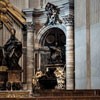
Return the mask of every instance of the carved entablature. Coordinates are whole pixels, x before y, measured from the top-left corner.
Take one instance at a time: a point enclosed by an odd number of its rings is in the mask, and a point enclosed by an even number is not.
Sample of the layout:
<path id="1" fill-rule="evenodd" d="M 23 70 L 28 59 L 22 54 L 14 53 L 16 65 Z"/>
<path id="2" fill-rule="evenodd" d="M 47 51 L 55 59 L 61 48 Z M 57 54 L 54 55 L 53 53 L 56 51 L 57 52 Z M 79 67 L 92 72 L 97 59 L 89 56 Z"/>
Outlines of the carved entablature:
<path id="1" fill-rule="evenodd" d="M 61 25 L 62 22 L 59 17 L 60 9 L 56 6 L 54 4 L 48 3 L 47 4 L 45 8 L 46 13 L 47 11 L 47 20 L 45 24 L 46 25 L 54 25 L 58 23 L 60 23 Z"/>
<path id="2" fill-rule="evenodd" d="M 72 15 L 66 15 L 63 19 L 64 23 L 67 25 L 74 25 L 74 16 Z"/>

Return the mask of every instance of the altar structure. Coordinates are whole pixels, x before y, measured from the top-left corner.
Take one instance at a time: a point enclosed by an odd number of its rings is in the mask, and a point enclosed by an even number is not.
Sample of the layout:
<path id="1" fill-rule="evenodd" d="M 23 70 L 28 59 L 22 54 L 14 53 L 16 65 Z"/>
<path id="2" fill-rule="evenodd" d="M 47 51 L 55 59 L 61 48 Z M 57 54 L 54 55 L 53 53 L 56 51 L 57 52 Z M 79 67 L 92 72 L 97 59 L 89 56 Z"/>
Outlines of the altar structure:
<path id="1" fill-rule="evenodd" d="M 20 81 L 26 84 L 28 90 L 32 91 L 32 79 L 40 69 L 42 72 L 44 76 L 50 69 L 55 69 L 54 75 L 55 73 L 57 80 L 57 81 L 61 82 L 54 88 L 63 89 L 74 89 L 75 87 L 75 83 L 74 76 L 75 78 L 74 71 L 74 66 L 75 68 L 74 61 L 74 34 L 73 36 L 74 30 L 74 2 L 73 0 L 69 0 L 69 2 L 68 3 L 64 3 L 60 5 L 56 5 L 49 2 L 46 4 L 44 8 L 38 9 L 23 9 L 22 13 L 7 0 L 1 1 L 3 0 L 0 0 L 0 5 L 2 5 L 2 8 L 0 12 L 0 16 L 1 23 L 5 25 L 7 29 L 11 32 L 13 25 L 13 21 L 21 28 L 23 37 L 22 44 L 23 42 L 23 66 L 22 66 L 23 74 L 21 74 L 22 72 L 14 71 L 13 72 L 8 70 L 8 80 L 11 81 L 13 80 L 15 75 L 18 82 L 20 79 Z M 58 73 L 62 74 L 59 77 Z M 26 87 L 22 87 L 25 88 L 26 88 Z"/>

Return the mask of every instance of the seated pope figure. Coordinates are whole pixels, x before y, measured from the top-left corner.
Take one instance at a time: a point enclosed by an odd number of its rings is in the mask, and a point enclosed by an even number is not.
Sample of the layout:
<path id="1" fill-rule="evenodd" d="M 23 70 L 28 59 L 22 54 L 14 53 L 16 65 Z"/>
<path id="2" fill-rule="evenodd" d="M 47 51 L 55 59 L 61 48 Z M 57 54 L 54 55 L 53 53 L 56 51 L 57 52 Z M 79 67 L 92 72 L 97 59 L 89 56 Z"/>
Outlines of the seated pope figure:
<path id="1" fill-rule="evenodd" d="M 9 39 L 4 46 L 5 56 L 7 57 L 5 57 L 8 69 L 11 70 L 20 70 L 21 68 L 19 64 L 18 63 L 20 58 L 22 54 L 22 43 L 15 37 L 15 33 L 16 33 L 15 29 L 12 28 L 11 31 L 11 35 Z"/>

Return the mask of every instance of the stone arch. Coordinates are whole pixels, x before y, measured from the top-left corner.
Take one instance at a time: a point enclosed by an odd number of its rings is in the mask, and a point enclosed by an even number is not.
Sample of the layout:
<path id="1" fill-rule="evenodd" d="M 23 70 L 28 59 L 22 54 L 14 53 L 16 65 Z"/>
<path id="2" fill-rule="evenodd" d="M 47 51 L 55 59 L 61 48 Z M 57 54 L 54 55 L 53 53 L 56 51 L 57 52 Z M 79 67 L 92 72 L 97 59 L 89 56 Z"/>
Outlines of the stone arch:
<path id="1" fill-rule="evenodd" d="M 43 46 L 41 40 L 42 42 L 42 40 L 46 34 L 46 33 L 49 29 L 56 28 L 62 31 L 65 35 L 66 37 L 66 27 L 63 23 L 62 25 L 50 25 L 45 27 L 45 26 L 40 29 L 37 34 L 36 42 L 39 48 L 40 47 L 41 48 Z"/>

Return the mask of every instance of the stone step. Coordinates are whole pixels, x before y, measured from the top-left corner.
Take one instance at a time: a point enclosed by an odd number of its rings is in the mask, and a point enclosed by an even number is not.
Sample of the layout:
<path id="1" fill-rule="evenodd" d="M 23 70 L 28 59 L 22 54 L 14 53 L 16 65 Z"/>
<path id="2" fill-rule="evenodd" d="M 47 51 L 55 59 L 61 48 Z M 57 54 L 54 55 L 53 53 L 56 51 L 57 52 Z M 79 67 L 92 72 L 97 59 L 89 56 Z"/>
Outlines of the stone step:
<path id="1" fill-rule="evenodd" d="M 100 96 L 49 96 L 47 97 L 38 97 L 24 98 L 0 98 L 0 100 L 100 100 Z"/>
<path id="2" fill-rule="evenodd" d="M 40 96 L 100 96 L 100 90 L 37 90 L 32 94 L 36 94 Z"/>

